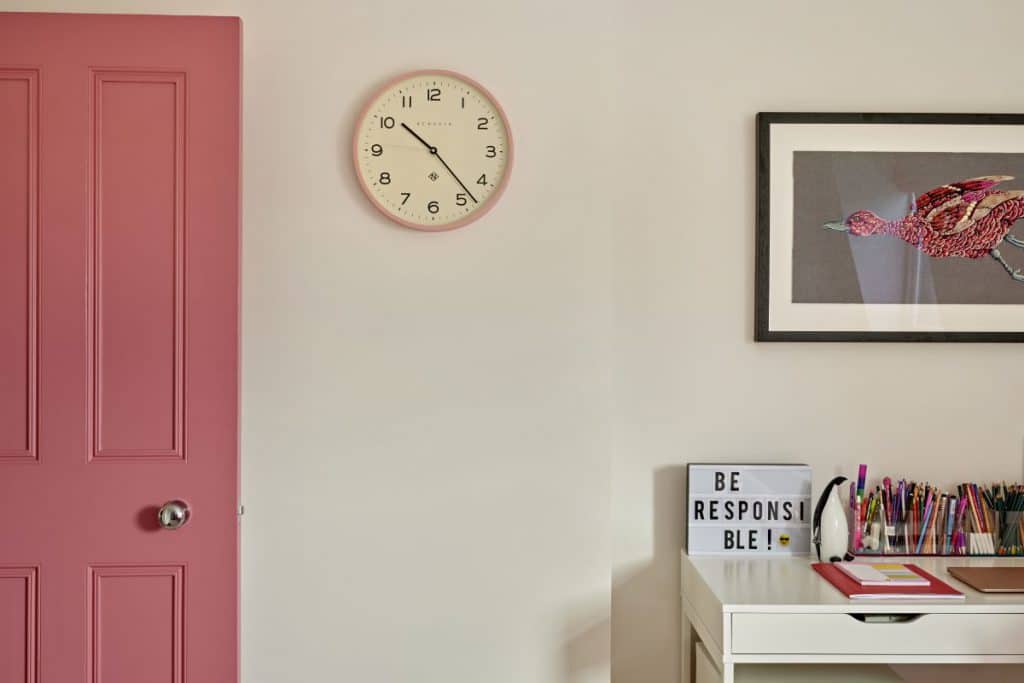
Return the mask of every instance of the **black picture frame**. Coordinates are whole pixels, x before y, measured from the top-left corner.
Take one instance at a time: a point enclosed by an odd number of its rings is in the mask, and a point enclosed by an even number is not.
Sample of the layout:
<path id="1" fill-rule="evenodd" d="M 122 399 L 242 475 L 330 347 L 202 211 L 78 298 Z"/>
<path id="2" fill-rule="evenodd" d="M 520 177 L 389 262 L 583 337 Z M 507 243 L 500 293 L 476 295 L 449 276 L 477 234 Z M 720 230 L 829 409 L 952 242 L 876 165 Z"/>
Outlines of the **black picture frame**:
<path id="1" fill-rule="evenodd" d="M 761 112 L 756 115 L 756 221 L 754 338 L 759 342 L 982 342 L 995 343 L 1024 342 L 1024 331 L 941 331 L 937 332 L 905 331 L 820 331 L 771 329 L 769 324 L 770 278 L 769 262 L 771 238 L 770 210 L 771 188 L 771 124 L 915 124 L 956 126 L 965 125 L 1000 125 L 1015 126 L 1024 125 L 1024 114 L 1006 113 L 981 114 L 977 113 L 859 113 Z"/>

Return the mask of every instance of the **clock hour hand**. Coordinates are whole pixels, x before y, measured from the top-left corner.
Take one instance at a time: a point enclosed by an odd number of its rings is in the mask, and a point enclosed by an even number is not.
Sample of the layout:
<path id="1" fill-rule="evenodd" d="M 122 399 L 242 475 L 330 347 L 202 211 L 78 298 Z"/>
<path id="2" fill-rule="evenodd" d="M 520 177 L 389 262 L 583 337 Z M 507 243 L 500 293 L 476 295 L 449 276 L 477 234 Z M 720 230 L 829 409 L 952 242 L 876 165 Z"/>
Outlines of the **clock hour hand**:
<path id="1" fill-rule="evenodd" d="M 431 154 L 437 154 L 437 148 L 431 145 L 420 136 L 407 125 L 403 121 L 400 125 L 407 131 L 427 148 Z"/>
<path id="2" fill-rule="evenodd" d="M 432 155 L 436 156 L 437 158 L 448 171 L 456 181 L 473 201 L 475 203 L 479 203 L 472 193 L 439 154 L 437 148 L 431 145 L 420 136 L 402 121 L 401 126 L 426 147 Z"/>

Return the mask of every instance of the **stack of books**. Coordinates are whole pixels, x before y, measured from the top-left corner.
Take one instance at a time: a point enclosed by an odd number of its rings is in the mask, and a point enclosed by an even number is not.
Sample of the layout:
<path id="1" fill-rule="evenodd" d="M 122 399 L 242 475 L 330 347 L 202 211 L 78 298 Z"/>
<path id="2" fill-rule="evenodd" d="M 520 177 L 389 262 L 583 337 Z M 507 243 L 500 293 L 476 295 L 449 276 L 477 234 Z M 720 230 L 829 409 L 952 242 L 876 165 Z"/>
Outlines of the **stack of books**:
<path id="1" fill-rule="evenodd" d="M 963 599 L 965 595 L 913 564 L 821 563 L 811 565 L 819 574 L 850 599 Z"/>

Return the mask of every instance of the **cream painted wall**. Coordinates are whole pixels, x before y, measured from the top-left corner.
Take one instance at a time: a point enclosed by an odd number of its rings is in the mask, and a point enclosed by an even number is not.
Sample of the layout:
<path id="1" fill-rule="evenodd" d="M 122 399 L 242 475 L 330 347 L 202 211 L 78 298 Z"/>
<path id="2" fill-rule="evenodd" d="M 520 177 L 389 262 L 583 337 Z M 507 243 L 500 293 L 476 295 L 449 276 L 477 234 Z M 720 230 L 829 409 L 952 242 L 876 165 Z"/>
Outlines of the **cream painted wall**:
<path id="1" fill-rule="evenodd" d="M 966 456 L 980 478 L 1023 475 L 1017 346 L 753 344 L 753 116 L 759 110 L 1023 111 L 1024 96 L 1014 75 L 1024 53 L 1018 34 L 1024 8 L 1012 0 L 983 2 L 802 1 L 697 3 L 680 0 L 391 1 L 41 0 L 0 0 L 1 9 L 96 10 L 238 14 L 245 20 L 244 454 L 243 659 L 245 683 L 328 680 L 553 683 L 608 681 L 619 683 L 676 683 L 679 673 L 677 580 L 686 461 L 793 459 L 814 464 L 819 485 L 843 465 L 901 463 L 907 476 L 959 480 Z M 373 86 L 400 70 L 431 65 L 462 69 L 495 91 L 507 108 L 518 145 L 518 164 L 500 207 L 478 225 L 449 235 L 421 235 L 390 227 L 355 190 L 347 153 L 352 117 Z M 1020 670 L 992 668 L 972 680 L 1011 680 Z"/>
<path id="2" fill-rule="evenodd" d="M 609 13 L 596 3 L 587 13 L 545 1 L 495 3 L 359 1 L 245 4 L 246 37 L 245 460 L 244 495 L 252 513 L 245 520 L 243 641 L 246 683 L 293 680 L 550 682 L 607 680 L 610 587 L 608 384 L 610 368 L 607 201 L 590 202 L 603 194 L 605 153 L 591 143 L 604 132 L 604 118 L 565 111 L 565 100 L 588 100 L 599 110 L 612 94 L 604 79 L 609 63 Z M 348 149 L 355 116 L 374 87 L 401 71 L 433 65 L 464 70 L 493 90 L 505 106 L 517 144 L 518 166 L 500 206 L 482 222 L 451 234 L 422 234 L 393 226 L 379 216 L 355 185 Z"/>

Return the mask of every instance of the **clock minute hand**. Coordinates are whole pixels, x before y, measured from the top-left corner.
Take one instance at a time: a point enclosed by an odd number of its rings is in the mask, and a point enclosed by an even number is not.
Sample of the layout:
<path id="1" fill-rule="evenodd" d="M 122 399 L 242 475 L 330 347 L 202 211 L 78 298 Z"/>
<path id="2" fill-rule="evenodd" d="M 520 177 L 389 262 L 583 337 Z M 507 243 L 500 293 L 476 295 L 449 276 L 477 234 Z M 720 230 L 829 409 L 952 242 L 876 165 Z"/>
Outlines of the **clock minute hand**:
<path id="1" fill-rule="evenodd" d="M 461 180 L 439 154 L 435 151 L 434 153 L 438 160 L 442 163 L 452 176 L 465 191 L 468 195 L 475 203 L 479 203 L 470 191 Z"/>
<path id="2" fill-rule="evenodd" d="M 475 203 L 479 203 L 472 193 L 439 154 L 437 148 L 431 145 L 426 141 L 406 124 L 403 121 L 400 125 L 408 132 L 425 146 L 444 166 L 461 187 L 465 190 L 467 194 Z"/>

